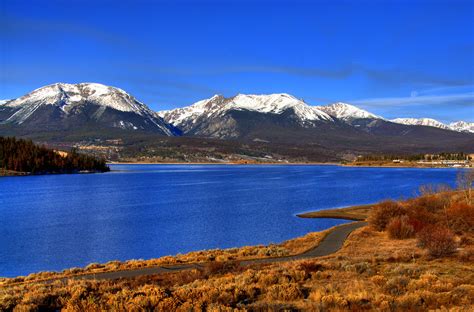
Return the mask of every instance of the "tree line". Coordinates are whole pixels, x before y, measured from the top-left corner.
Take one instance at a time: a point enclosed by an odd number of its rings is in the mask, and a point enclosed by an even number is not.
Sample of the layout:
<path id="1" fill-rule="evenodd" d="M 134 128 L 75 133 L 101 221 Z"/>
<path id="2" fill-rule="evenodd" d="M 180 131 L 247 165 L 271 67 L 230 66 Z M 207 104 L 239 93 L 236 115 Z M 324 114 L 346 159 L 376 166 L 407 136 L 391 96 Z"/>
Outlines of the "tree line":
<path id="1" fill-rule="evenodd" d="M 81 154 L 74 149 L 69 152 L 61 154 L 44 146 L 39 146 L 35 144 L 30 140 L 17 139 L 13 137 L 0 137 L 0 170 L 7 171 L 24 172 L 33 174 L 52 173 L 73 173 L 81 171 L 106 172 L 110 170 L 104 159 L 99 159 L 92 156 Z"/>

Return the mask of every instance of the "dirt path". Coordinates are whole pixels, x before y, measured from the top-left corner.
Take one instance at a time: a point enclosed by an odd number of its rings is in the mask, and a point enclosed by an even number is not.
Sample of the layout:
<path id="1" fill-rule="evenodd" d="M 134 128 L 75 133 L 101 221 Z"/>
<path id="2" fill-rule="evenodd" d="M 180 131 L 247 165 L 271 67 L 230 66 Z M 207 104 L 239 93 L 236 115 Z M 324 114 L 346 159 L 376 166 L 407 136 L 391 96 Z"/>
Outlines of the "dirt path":
<path id="1" fill-rule="evenodd" d="M 314 248 L 300 254 L 290 256 L 269 258 L 245 260 L 238 261 L 241 266 L 245 266 L 262 263 L 271 263 L 291 261 L 324 256 L 329 255 L 339 250 L 343 245 L 345 240 L 352 231 L 366 225 L 366 222 L 353 222 L 338 227 L 331 232 L 321 241 L 319 245 Z M 180 271 L 194 269 L 204 269 L 208 263 L 190 263 L 188 264 L 182 264 L 166 265 L 162 266 L 120 271 L 104 272 L 93 274 L 82 275 L 69 278 L 78 279 L 108 279 L 131 278 L 146 275 L 150 275 L 176 271 Z"/>

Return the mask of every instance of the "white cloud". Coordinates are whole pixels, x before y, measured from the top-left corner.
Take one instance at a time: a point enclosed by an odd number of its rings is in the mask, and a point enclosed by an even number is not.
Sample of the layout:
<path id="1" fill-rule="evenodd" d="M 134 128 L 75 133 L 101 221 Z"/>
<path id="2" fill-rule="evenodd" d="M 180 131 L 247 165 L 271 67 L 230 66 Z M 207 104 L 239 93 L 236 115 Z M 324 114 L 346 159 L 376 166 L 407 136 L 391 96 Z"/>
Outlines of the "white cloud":
<path id="1" fill-rule="evenodd" d="M 424 105 L 447 105 L 474 106 L 474 92 L 467 92 L 465 93 L 450 94 L 440 95 L 419 95 L 413 96 L 413 94 L 409 96 L 405 97 L 396 97 L 374 98 L 362 99 L 358 100 L 350 101 L 351 103 L 356 104 L 362 105 L 366 107 L 380 107 L 389 106 L 394 107 L 401 106 Z"/>

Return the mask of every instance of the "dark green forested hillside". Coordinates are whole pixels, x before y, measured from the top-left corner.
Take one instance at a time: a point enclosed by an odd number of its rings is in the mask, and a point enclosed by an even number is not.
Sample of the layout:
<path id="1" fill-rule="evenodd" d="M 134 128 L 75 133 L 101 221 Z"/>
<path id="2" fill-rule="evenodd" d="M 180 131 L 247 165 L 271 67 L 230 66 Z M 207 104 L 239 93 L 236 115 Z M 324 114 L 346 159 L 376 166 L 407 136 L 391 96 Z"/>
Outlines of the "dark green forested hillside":
<path id="1" fill-rule="evenodd" d="M 62 154 L 42 146 L 35 145 L 32 141 L 28 140 L 17 139 L 13 137 L 0 137 L 0 175 L 10 172 L 19 172 L 35 174 L 50 173 L 73 173 L 81 171 L 87 171 L 104 172 L 110 170 L 103 159 L 98 159 L 94 157 L 77 153 L 75 150 Z"/>

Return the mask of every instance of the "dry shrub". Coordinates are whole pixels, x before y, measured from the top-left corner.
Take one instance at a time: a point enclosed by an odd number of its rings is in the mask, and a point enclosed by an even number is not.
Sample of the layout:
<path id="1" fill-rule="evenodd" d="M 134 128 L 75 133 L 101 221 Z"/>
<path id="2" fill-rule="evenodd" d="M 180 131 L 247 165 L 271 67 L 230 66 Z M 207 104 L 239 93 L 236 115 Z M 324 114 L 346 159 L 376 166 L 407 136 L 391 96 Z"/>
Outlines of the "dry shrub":
<path id="1" fill-rule="evenodd" d="M 411 221 L 414 228 L 415 232 L 419 232 L 425 225 L 437 223 L 439 221 L 439 217 L 434 213 L 430 212 L 426 207 L 422 206 L 418 206 L 414 200 L 408 200 L 404 205 L 410 218 L 410 223 Z"/>
<path id="2" fill-rule="evenodd" d="M 388 293 L 394 296 L 398 296 L 404 294 L 410 281 L 410 279 L 404 276 L 400 276 L 389 279 L 384 286 L 384 290 Z"/>
<path id="3" fill-rule="evenodd" d="M 324 270 L 324 266 L 320 263 L 312 261 L 304 261 L 299 264 L 299 268 L 304 271 L 308 273 L 320 271 L 322 271 Z"/>
<path id="4" fill-rule="evenodd" d="M 447 208 L 446 213 L 448 220 L 450 228 L 456 232 L 474 232 L 474 205 L 471 205 L 464 202 L 454 202 Z"/>
<path id="5" fill-rule="evenodd" d="M 226 262 L 222 262 L 214 261 L 216 262 L 211 262 L 206 266 L 205 270 L 205 274 L 208 275 L 223 274 L 237 270 L 240 267 L 239 262 L 229 262 L 231 261 Z"/>
<path id="6" fill-rule="evenodd" d="M 258 302 L 247 306 L 245 308 L 249 310 L 247 311 L 258 312 L 289 311 L 299 311 L 299 310 L 294 304 L 277 302 Z"/>
<path id="7" fill-rule="evenodd" d="M 472 204 L 473 204 L 474 190 L 474 170 L 470 169 L 472 170 L 468 170 L 459 172 L 457 179 L 457 183 L 458 189 L 462 192 L 467 203 Z"/>
<path id="8" fill-rule="evenodd" d="M 368 220 L 369 224 L 377 230 L 379 231 L 383 231 L 392 218 L 404 215 L 406 214 L 406 210 L 399 202 L 388 200 L 375 205 L 370 214 Z"/>
<path id="9" fill-rule="evenodd" d="M 472 247 L 468 248 L 466 248 L 459 252 L 458 257 L 459 260 L 463 262 L 470 263 L 474 263 L 474 248 Z"/>
<path id="10" fill-rule="evenodd" d="M 403 216 L 392 218 L 392 220 L 388 223 L 387 228 L 388 233 L 391 238 L 400 239 L 405 239 L 413 237 L 415 233 L 414 228 L 410 223 L 409 221 L 409 217 L 407 215 L 403 215 Z"/>
<path id="11" fill-rule="evenodd" d="M 414 199 L 418 206 L 422 206 L 427 208 L 431 212 L 436 212 L 441 210 L 448 205 L 449 205 L 452 199 L 452 193 L 451 195 L 452 190 L 447 186 L 440 185 L 431 189 L 433 190 L 427 192 L 420 188 L 421 192 L 421 196 Z"/>
<path id="12" fill-rule="evenodd" d="M 434 257 L 440 257 L 445 256 L 451 254 L 456 251 L 457 246 L 454 235 L 451 230 L 445 227 L 438 225 L 429 225 L 419 232 L 417 236 L 418 240 L 420 246 L 427 248 L 430 255 Z"/>
<path id="13" fill-rule="evenodd" d="M 294 283 L 287 284 L 278 284 L 270 286 L 267 290 L 267 294 L 266 295 L 268 300 L 273 301 L 293 301 L 304 297 L 303 292 L 301 288 L 298 284 Z"/>
<path id="14" fill-rule="evenodd" d="M 419 221 L 421 220 L 416 218 L 410 217 L 409 216 L 408 224 L 412 226 L 415 234 L 422 230 L 425 225 L 426 227 L 426 223 L 421 221 Z"/>
<path id="15" fill-rule="evenodd" d="M 444 193 L 437 194 L 429 195 L 424 195 L 407 201 L 407 205 L 411 207 L 418 207 L 419 209 L 423 209 L 431 213 L 437 213 L 441 211 L 450 204 L 451 200 L 451 195 Z"/>

